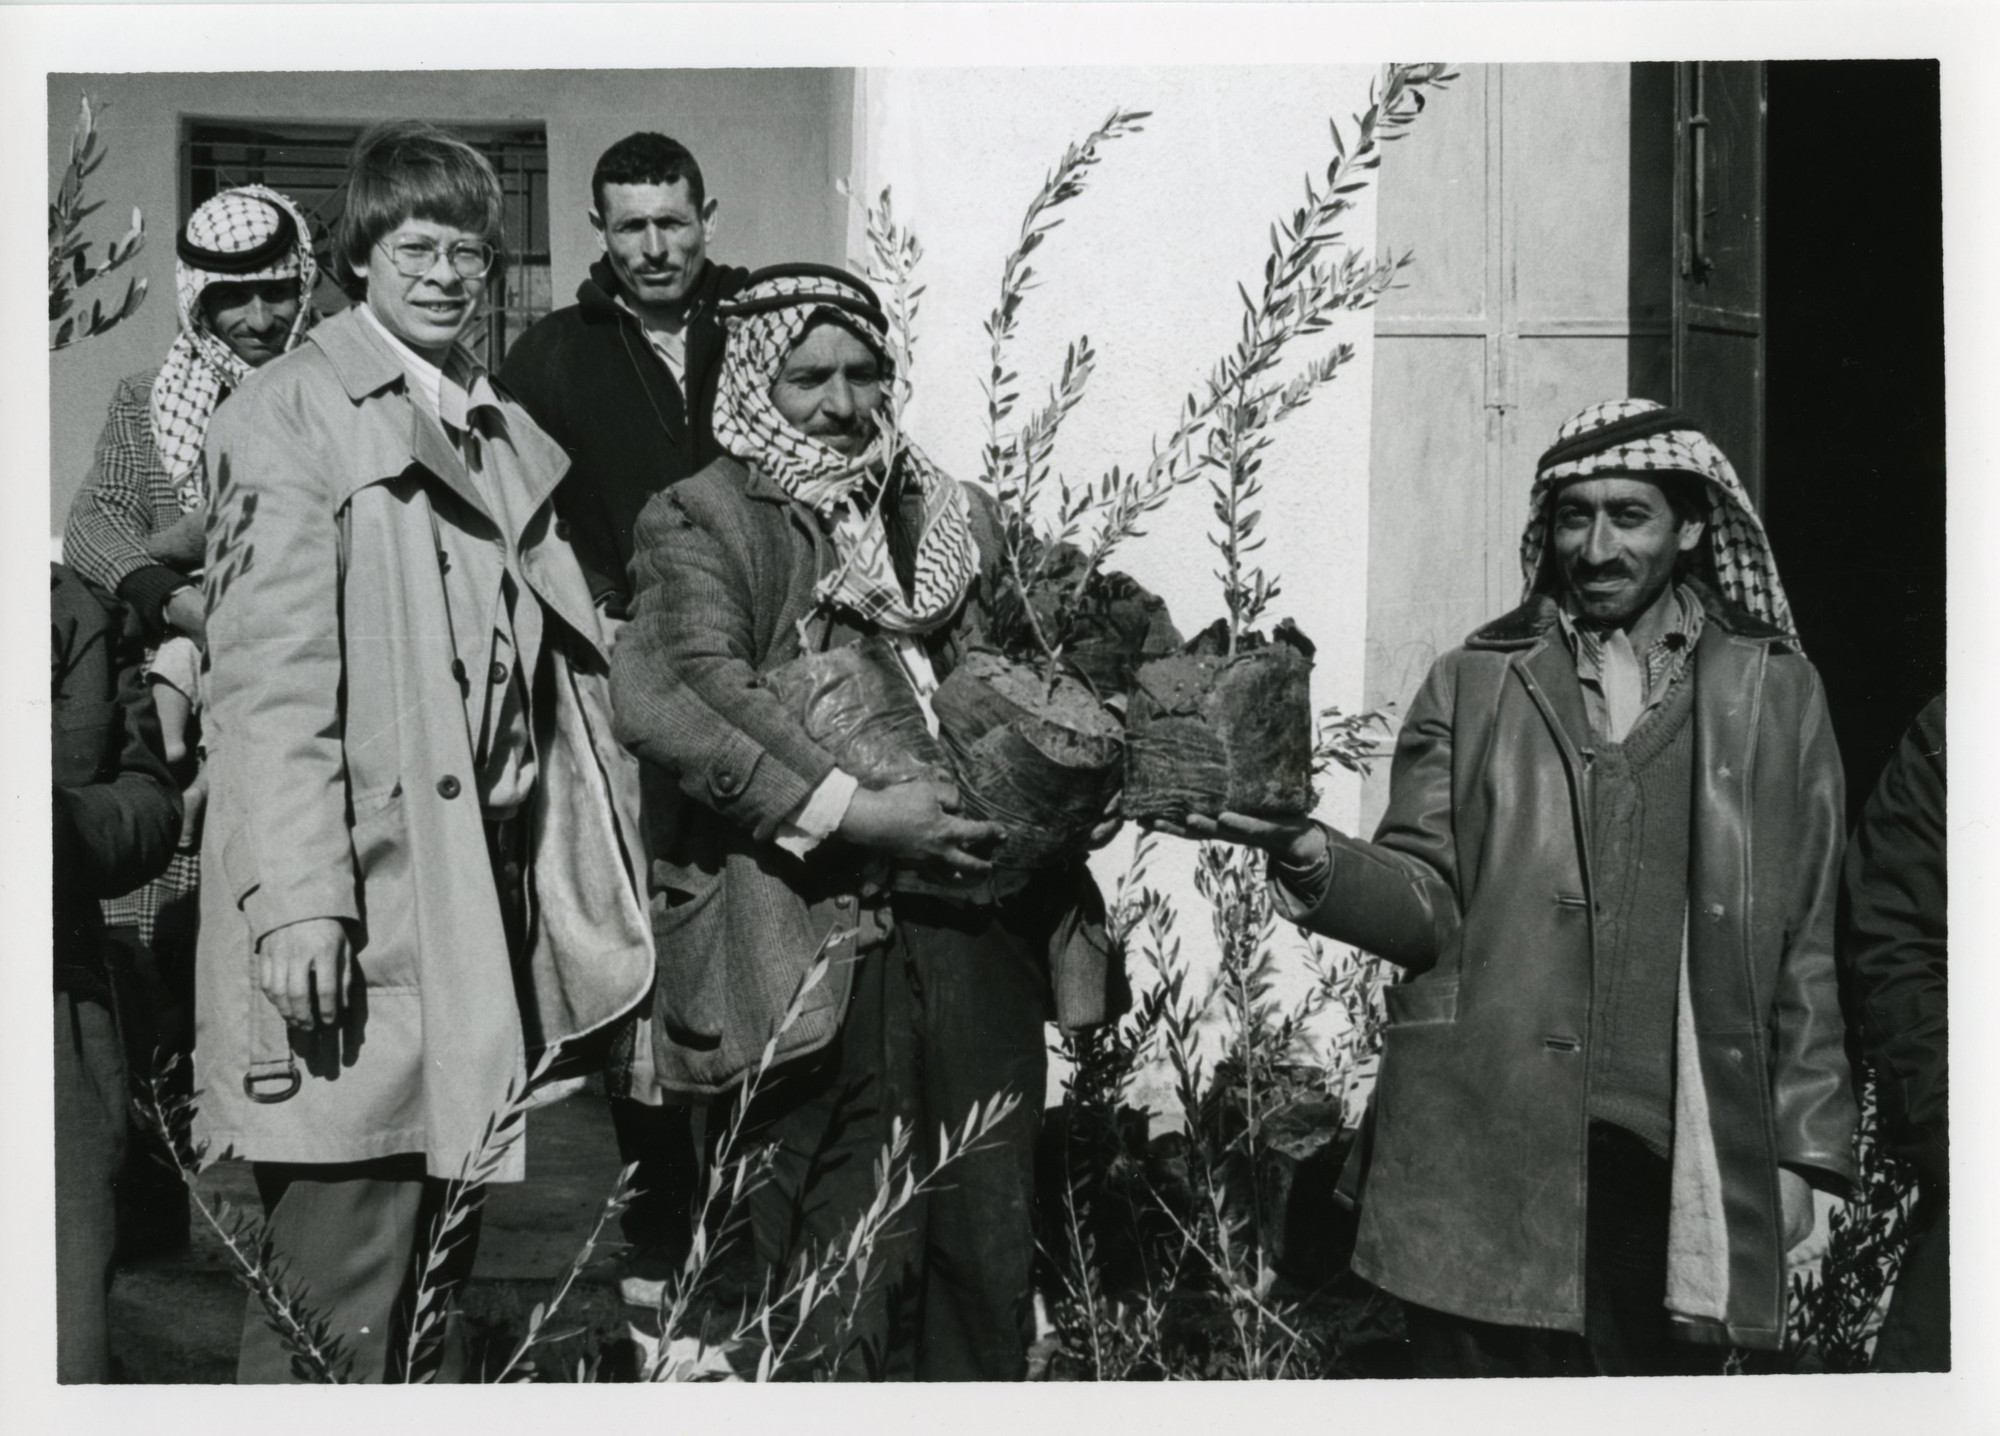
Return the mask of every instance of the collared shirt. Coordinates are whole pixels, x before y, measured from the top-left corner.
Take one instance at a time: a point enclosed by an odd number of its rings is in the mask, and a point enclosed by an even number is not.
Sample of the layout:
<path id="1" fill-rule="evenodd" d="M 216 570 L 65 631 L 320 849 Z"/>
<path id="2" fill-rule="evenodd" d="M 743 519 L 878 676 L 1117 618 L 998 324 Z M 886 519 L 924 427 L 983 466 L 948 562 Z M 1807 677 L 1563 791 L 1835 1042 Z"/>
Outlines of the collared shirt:
<path id="1" fill-rule="evenodd" d="M 675 331 L 651 327 L 621 292 L 614 300 L 617 306 L 633 317 L 648 344 L 667 367 L 675 382 L 685 392 L 686 345 L 687 333 L 685 324 Z"/>
<path id="2" fill-rule="evenodd" d="M 472 563 L 448 563 L 443 576 L 459 659 L 458 675 L 474 752 L 474 781 L 483 812 L 492 817 L 511 815 L 530 797 L 537 772 L 528 706 L 528 684 L 522 661 L 540 653 L 542 618 L 539 600 L 518 601 L 526 589 L 511 553 L 502 553 L 497 585 L 490 571 Z M 432 363 L 391 333 L 365 304 L 360 307 L 365 318 L 403 364 L 414 402 L 438 422 L 466 462 L 466 472 L 485 500 L 489 516 L 504 512 L 489 486 L 471 416 L 474 409 L 499 406 L 484 368 L 463 348 L 454 344 L 442 366 Z"/>
<path id="3" fill-rule="evenodd" d="M 1558 625 L 1574 660 L 1592 733 L 1613 742 L 1622 742 L 1639 720 L 1662 700 L 1680 674 L 1699 639 L 1706 613 L 1699 599 L 1684 585 L 1674 584 L 1629 629 L 1598 630 L 1578 624 L 1565 607 L 1559 608 Z"/>

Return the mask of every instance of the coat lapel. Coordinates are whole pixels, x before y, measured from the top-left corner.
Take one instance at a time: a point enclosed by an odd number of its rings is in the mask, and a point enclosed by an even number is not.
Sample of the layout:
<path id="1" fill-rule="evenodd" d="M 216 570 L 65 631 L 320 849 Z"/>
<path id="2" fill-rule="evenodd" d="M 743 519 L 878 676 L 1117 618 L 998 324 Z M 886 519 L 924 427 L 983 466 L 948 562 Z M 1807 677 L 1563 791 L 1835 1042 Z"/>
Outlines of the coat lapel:
<path id="1" fill-rule="evenodd" d="M 474 510 L 491 521 L 493 517 L 441 427 L 409 399 L 403 363 L 373 331 L 357 306 L 313 328 L 307 339 L 325 353 L 364 424 L 343 440 L 350 445 L 350 461 L 343 465 L 345 485 L 337 500 L 345 503 L 359 488 L 404 474 L 413 462 L 422 466 Z"/>

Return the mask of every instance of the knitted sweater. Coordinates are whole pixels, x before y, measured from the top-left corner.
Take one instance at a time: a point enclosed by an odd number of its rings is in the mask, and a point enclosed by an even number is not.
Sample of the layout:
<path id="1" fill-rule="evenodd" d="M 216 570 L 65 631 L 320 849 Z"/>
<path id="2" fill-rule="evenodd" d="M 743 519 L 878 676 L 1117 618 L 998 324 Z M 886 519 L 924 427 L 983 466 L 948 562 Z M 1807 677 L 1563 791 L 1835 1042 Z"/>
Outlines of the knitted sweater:
<path id="1" fill-rule="evenodd" d="M 1592 975 L 1589 1102 L 1591 1116 L 1634 1132 L 1664 1156 L 1670 1151 L 1673 1126 L 1673 1082 L 1677 989 L 1687 900 L 1692 778 L 1693 671 L 1687 668 L 1622 743 L 1598 742 L 1591 765 L 1591 858 L 1596 920 Z"/>

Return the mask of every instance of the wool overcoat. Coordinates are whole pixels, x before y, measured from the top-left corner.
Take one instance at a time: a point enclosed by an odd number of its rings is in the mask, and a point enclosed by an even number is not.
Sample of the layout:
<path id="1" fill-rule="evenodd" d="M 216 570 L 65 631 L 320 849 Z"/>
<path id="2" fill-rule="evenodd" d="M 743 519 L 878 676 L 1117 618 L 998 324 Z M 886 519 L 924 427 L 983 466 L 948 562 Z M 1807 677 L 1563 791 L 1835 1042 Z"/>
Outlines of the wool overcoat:
<path id="1" fill-rule="evenodd" d="M 1415 975 L 1387 990 L 1388 1024 L 1372 1127 L 1350 1178 L 1364 1169 L 1355 1271 L 1400 1298 L 1481 1321 L 1582 1332 L 1585 1325 L 1584 1254 L 1594 908 L 1586 779 L 1591 740 L 1573 659 L 1557 630 L 1555 603 L 1539 595 L 1437 662 L 1415 699 L 1396 745 L 1389 806 L 1372 844 L 1334 835 L 1330 884 L 1315 906 L 1291 914 L 1306 927 L 1381 955 Z M 1709 616 L 1694 654 L 1692 827 L 1676 1075 L 1669 1303 L 1685 1336 L 1770 1349 L 1782 1343 L 1787 1281 L 1777 1174 L 1781 1163 L 1843 1184 L 1853 1181 L 1855 1115 L 1832 948 L 1844 821 L 1842 771 L 1818 676 L 1793 640 L 1701 591 Z"/>
<path id="2" fill-rule="evenodd" d="M 215 415 L 206 445 L 213 501 L 207 551 L 210 775 L 197 991 L 198 1130 L 212 1149 L 258 1160 L 323 1164 L 422 1152 L 433 1175 L 454 1175 L 535 1050 L 600 1030 L 636 1007 L 651 986 L 652 956 L 643 900 L 636 766 L 612 738 L 602 623 L 548 500 L 566 464 L 560 451 L 505 394 L 472 412 L 478 439 L 463 462 L 437 421 L 410 401 L 403 366 L 357 311 L 320 324 L 299 349 L 257 372 Z M 443 573 L 496 545 L 546 616 L 531 700 L 536 776 L 527 812 L 531 915 L 525 949 L 510 959 L 474 776 L 464 684 L 486 681 L 490 652 L 458 653 Z M 276 928 L 312 917 L 347 923 L 361 975 L 346 1021 L 333 1036 L 290 1033 L 255 981 L 257 944 Z M 523 1166 L 516 1142 L 498 1176 L 517 1180 Z"/>

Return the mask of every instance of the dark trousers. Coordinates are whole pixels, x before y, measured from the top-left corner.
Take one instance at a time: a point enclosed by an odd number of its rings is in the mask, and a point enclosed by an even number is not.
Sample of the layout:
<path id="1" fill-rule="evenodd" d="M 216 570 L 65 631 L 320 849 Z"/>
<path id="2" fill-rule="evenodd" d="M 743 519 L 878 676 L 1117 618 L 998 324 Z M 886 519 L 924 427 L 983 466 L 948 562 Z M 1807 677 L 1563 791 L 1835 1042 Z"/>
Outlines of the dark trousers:
<path id="1" fill-rule="evenodd" d="M 306 1287 L 305 1307 L 322 1318 L 352 1360 L 345 1379 L 366 1384 L 431 1376 L 446 1381 L 462 1378 L 465 1364 L 463 1337 L 455 1315 L 447 1315 L 444 1342 L 421 1356 L 412 1370 L 405 1358 L 414 1301 L 447 1184 L 425 1175 L 422 1157 L 403 1156 L 346 1164 L 252 1164 L 271 1237 L 293 1287 Z M 272 1326 L 262 1301 L 252 1294 L 246 1307 L 237 1378 L 239 1384 L 277 1384 L 295 1381 L 291 1351 Z M 480 1219 L 477 1209 L 450 1237 L 447 1260 L 430 1280 L 449 1313 L 452 1294 L 470 1273 L 476 1251 Z"/>
<path id="2" fill-rule="evenodd" d="M 114 1184 L 125 1155 L 127 1136 L 127 1068 L 114 1012 L 108 1004 L 54 993 L 54 1052 L 57 1316 L 57 1379 L 64 1383 L 104 1382 L 110 1379 L 108 1300 L 117 1230 Z"/>
<path id="3" fill-rule="evenodd" d="M 1948 1202 L 1942 1193 L 1926 1192 L 1915 1216 L 1919 1226 L 1906 1253 L 1874 1353 L 1872 1369 L 1884 1372 L 1950 1372 L 1950 1247 Z"/>
<path id="4" fill-rule="evenodd" d="M 700 1165 L 688 1107 L 671 1103 L 654 1107 L 636 1100 L 613 1097 L 609 1102 L 621 1164 L 636 1164 L 634 1199 L 619 1218 L 627 1252 L 624 1260 L 628 1275 L 659 1282 L 680 1269 L 692 1241 L 692 1212 L 700 1181 Z"/>
<path id="5" fill-rule="evenodd" d="M 1692 1375 L 1719 1374 L 1728 1350 L 1674 1340 L 1665 1306 L 1670 1188 L 1670 1164 L 1634 1135 L 1609 1124 L 1593 1124 L 1590 1135 L 1585 1256 L 1585 1334 L 1484 1323 L 1408 1303 L 1406 1327 L 1420 1377 Z"/>
<path id="6" fill-rule="evenodd" d="M 839 1347 L 841 1379 L 1016 1380 L 1025 1375 L 1031 1316 L 1033 1149 L 1044 1103 L 1048 978 L 1038 942 L 984 910 L 913 898 L 898 898 L 891 939 L 856 959 L 853 989 L 841 1032 L 827 1051 L 768 1085 L 751 1112 L 751 1129 L 776 1149 L 772 1179 L 749 1200 L 756 1254 L 775 1280 L 802 1251 L 823 1251 L 844 1238 L 877 1192 L 876 1165 L 897 1117 L 912 1134 L 911 1158 L 921 1171 L 935 1163 L 939 1126 L 961 1128 L 971 1107 L 1005 1089 L 1022 1100 L 982 1150 L 951 1164 L 938 1188 L 905 1210 L 878 1248 L 859 1302 L 851 1285 L 823 1309 L 812 1340 L 824 1352 Z M 851 1320 L 851 1341 L 837 1331 L 845 1315 Z"/>

